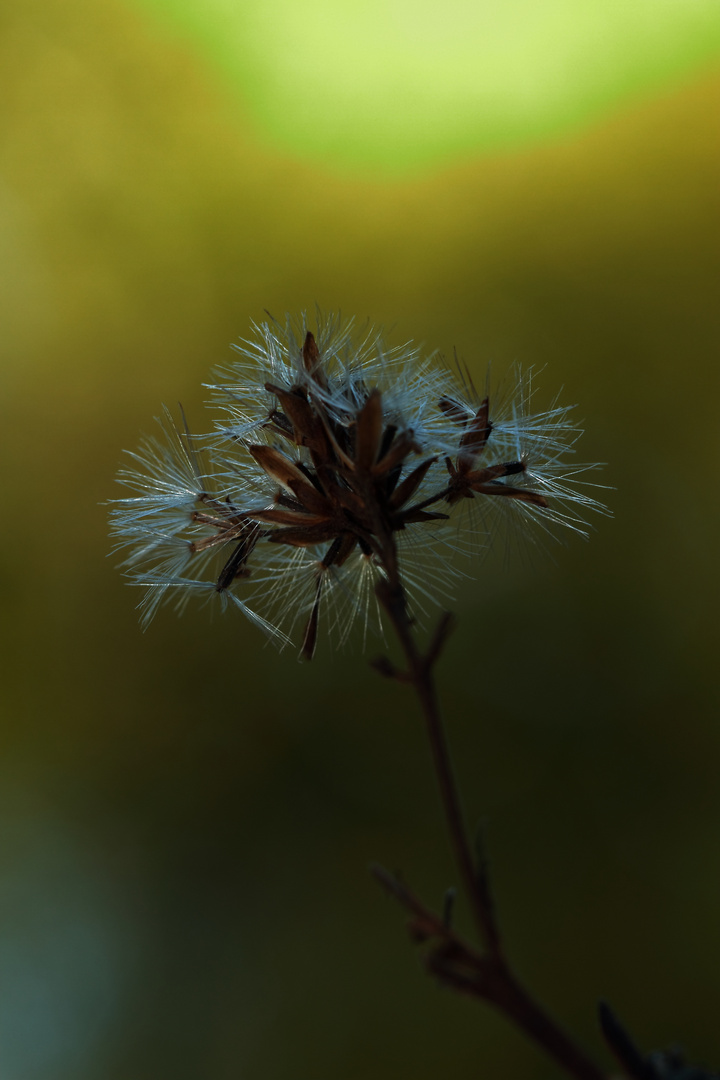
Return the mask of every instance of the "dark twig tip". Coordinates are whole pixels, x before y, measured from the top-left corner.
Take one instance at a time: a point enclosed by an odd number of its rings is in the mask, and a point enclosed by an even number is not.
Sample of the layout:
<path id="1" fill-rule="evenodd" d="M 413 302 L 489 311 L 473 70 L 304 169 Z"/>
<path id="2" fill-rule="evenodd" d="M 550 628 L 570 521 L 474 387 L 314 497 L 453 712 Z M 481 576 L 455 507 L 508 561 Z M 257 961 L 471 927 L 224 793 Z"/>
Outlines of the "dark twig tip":
<path id="1" fill-rule="evenodd" d="M 443 903 L 443 923 L 447 930 L 451 928 L 453 914 L 457 891 L 454 887 L 449 887 L 445 893 Z"/>
<path id="2" fill-rule="evenodd" d="M 383 867 L 376 863 L 371 863 L 369 866 L 370 873 L 386 890 L 389 894 L 396 895 L 402 891 L 399 881 Z"/>
<path id="3" fill-rule="evenodd" d="M 407 674 L 396 667 L 388 657 L 381 655 L 370 661 L 370 666 L 379 674 L 383 677 L 401 682 L 408 682 L 409 678 Z"/>
<path id="4" fill-rule="evenodd" d="M 655 1071 L 647 1060 L 639 1051 L 608 1005 L 602 1000 L 598 1006 L 598 1015 L 601 1029 L 606 1041 L 618 1060 L 634 1080 L 655 1080 L 656 1075 Z"/>
<path id="5" fill-rule="evenodd" d="M 438 622 L 425 658 L 426 663 L 429 669 L 432 668 L 439 658 L 441 653 L 448 638 L 454 629 L 456 624 L 456 618 L 454 614 L 450 612 L 445 612 L 441 616 Z"/>

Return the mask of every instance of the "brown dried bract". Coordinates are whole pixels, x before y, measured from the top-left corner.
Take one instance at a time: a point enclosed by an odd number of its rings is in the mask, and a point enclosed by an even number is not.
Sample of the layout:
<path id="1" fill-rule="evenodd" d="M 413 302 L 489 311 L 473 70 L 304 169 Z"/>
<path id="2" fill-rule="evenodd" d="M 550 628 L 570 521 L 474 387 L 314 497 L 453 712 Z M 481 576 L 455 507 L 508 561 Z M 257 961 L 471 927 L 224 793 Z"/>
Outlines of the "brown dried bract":
<path id="1" fill-rule="evenodd" d="M 489 398 L 485 397 L 476 413 L 472 415 L 457 403 L 447 399 L 441 399 L 440 408 L 463 429 L 458 445 L 458 455 L 454 463 L 449 456 L 444 460 L 450 477 L 447 500 L 451 505 L 462 498 L 472 498 L 476 494 L 513 498 L 545 509 L 549 505 L 543 495 L 527 489 L 514 487 L 501 482 L 505 477 L 525 473 L 526 466 L 523 460 L 492 465 L 482 468 L 477 468 L 478 460 L 485 450 L 492 431 L 492 424 L 489 418 Z"/>

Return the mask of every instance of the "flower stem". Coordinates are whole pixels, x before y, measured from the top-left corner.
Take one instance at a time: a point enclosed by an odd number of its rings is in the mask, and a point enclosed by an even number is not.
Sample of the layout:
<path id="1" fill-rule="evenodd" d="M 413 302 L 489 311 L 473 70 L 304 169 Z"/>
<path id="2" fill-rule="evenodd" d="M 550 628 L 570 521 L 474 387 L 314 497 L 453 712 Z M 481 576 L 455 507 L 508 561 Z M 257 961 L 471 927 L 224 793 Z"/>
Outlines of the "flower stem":
<path id="1" fill-rule="evenodd" d="M 489 895 L 483 875 L 477 873 L 471 853 L 445 731 L 440 712 L 432 669 L 417 647 L 403 591 L 390 587 L 381 591 L 381 599 L 392 622 L 407 662 L 409 678 L 420 700 L 442 803 L 455 859 L 470 902 L 478 931 L 488 953 L 494 955 L 500 952 L 499 936 Z"/>
<path id="2" fill-rule="evenodd" d="M 444 945 L 429 959 L 428 968 L 447 985 L 485 1000 L 534 1041 L 570 1075 L 580 1080 L 604 1080 L 604 1075 L 540 1007 L 518 981 L 504 956 L 484 864 L 476 866 L 469 843 L 432 670 L 440 648 L 432 648 L 424 655 L 418 648 L 399 573 L 396 551 L 386 549 L 387 558 L 383 560 L 387 576 L 378 589 L 378 596 L 396 632 L 408 669 L 403 679 L 413 684 L 423 712 L 437 781 L 454 855 L 484 950 L 481 956 L 454 935 L 443 935 L 442 924 L 434 928 L 437 934 L 445 937 Z"/>

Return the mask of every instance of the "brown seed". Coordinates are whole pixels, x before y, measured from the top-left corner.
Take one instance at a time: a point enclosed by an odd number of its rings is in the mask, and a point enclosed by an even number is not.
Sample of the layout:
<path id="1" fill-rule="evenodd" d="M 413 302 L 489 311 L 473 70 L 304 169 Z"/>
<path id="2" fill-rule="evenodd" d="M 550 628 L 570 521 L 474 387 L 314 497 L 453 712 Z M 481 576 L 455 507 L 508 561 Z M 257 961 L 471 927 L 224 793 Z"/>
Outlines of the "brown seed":
<path id="1" fill-rule="evenodd" d="M 355 466 L 362 471 L 367 471 L 374 465 L 379 451 L 383 427 L 383 413 L 381 392 L 377 389 L 373 389 L 370 393 L 357 418 L 355 452 Z"/>

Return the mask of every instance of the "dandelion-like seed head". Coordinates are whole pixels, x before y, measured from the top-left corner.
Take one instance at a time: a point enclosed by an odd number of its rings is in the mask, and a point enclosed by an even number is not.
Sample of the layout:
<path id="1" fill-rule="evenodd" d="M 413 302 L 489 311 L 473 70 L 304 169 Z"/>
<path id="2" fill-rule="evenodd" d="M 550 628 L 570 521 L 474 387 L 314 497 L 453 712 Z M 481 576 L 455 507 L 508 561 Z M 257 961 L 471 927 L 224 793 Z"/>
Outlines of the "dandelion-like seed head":
<path id="1" fill-rule="evenodd" d="M 322 622 L 337 643 L 343 643 L 358 618 L 365 632 L 380 625 L 378 588 L 401 577 L 415 617 L 447 590 L 458 573 L 448 556 L 466 534 L 481 535 L 502 514 L 514 514 L 524 524 L 555 534 L 560 527 L 586 534 L 585 512 L 605 510 L 583 487 L 584 474 L 595 466 L 572 464 L 570 456 L 581 433 L 567 408 L 556 403 L 544 412 L 532 413 L 532 380 L 518 373 L 514 392 L 494 411 L 489 397 L 477 395 L 470 380 L 410 343 L 389 349 L 379 331 L 336 316 L 319 317 L 312 331 L 305 316 L 281 325 L 272 320 L 254 328 L 255 336 L 236 347 L 237 358 L 210 387 L 218 417 L 211 433 L 192 435 L 183 415 L 176 422 L 166 410 L 160 421 L 161 434 L 144 442 L 118 477 L 133 493 L 112 503 L 112 528 L 126 554 L 123 566 L 132 581 L 146 588 L 141 605 L 145 624 L 166 599 L 181 609 L 194 594 L 233 604 L 280 645 L 299 636 L 303 656 L 312 658 Z"/>

